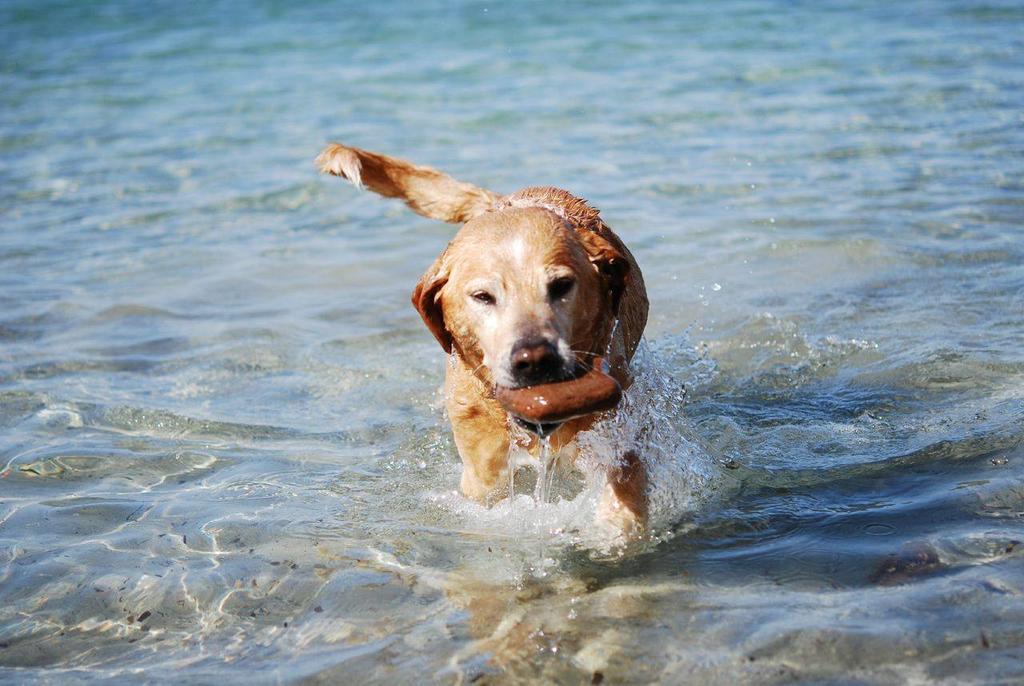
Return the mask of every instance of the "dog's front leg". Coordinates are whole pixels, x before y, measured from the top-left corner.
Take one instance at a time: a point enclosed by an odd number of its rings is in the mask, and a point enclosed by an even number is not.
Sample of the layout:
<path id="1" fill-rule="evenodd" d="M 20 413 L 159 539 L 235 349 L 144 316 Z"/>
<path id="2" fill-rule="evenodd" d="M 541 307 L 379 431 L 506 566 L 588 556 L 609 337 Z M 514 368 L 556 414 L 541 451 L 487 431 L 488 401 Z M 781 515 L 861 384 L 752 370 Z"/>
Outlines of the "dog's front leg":
<path id="1" fill-rule="evenodd" d="M 599 518 L 615 527 L 628 537 L 638 536 L 646 529 L 648 513 L 647 486 L 646 468 L 636 451 L 630 450 L 625 453 L 620 464 L 610 469 L 608 473 L 608 481 L 603 492 L 598 511 Z"/>
<path id="2" fill-rule="evenodd" d="M 456 445 L 463 463 L 463 468 L 460 487 L 465 496 L 474 500 L 489 503 L 504 494 L 508 479 L 509 434 L 504 413 L 499 418 L 492 415 L 488 408 L 477 405 L 465 405 L 455 402 L 448 405 Z"/>
<path id="3" fill-rule="evenodd" d="M 487 397 L 481 384 L 460 366 L 454 368 L 450 367 L 446 376 L 446 405 L 456 444 L 463 463 L 463 469 L 460 486 L 462 493 L 467 497 L 480 502 L 490 503 L 505 493 L 508 480 L 508 456 L 510 440 L 507 415 L 493 398 Z"/>

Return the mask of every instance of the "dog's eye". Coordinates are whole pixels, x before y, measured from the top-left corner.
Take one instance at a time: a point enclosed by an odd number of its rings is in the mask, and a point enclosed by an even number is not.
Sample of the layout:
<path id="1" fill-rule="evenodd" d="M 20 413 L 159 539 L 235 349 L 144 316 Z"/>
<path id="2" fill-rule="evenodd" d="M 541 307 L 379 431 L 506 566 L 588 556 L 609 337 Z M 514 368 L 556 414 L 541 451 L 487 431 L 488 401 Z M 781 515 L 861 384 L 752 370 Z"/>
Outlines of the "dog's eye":
<path id="1" fill-rule="evenodd" d="M 476 301 L 486 305 L 494 305 L 496 301 L 495 297 L 489 292 L 480 290 L 472 293 L 471 296 Z"/>
<path id="2" fill-rule="evenodd" d="M 575 284 L 575 280 L 570 277 L 559 277 L 548 284 L 548 295 L 550 300 L 557 300 L 563 298 L 569 294 Z"/>

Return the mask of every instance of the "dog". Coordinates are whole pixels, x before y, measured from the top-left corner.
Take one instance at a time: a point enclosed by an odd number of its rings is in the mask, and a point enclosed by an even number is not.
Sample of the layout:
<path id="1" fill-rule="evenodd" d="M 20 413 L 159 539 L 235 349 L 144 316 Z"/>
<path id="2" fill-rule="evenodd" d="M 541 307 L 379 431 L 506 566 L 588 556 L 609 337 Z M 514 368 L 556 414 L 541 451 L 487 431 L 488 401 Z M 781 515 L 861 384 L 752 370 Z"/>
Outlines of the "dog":
<path id="1" fill-rule="evenodd" d="M 332 142 L 314 160 L 318 169 L 389 198 L 398 198 L 419 215 L 463 226 L 415 286 L 411 300 L 426 326 L 450 358 L 444 388 L 446 407 L 463 467 L 460 486 L 464 496 L 489 505 L 507 493 L 511 472 L 510 445 L 514 440 L 512 420 L 494 397 L 494 387 L 520 388 L 570 378 L 578 368 L 598 356 L 607 357 L 611 376 L 625 389 L 631 383 L 629 367 L 648 319 L 648 301 L 641 272 L 631 252 L 586 201 L 556 187 L 528 187 L 506 196 L 456 180 L 430 167 Z M 609 471 L 597 515 L 629 537 L 644 531 L 648 514 L 646 470 L 636 450 L 627 450 Z M 596 424 L 598 414 L 568 420 L 550 432 L 551 448 L 575 456 L 575 436 Z M 537 453 L 540 442 L 532 435 L 526 448 Z"/>

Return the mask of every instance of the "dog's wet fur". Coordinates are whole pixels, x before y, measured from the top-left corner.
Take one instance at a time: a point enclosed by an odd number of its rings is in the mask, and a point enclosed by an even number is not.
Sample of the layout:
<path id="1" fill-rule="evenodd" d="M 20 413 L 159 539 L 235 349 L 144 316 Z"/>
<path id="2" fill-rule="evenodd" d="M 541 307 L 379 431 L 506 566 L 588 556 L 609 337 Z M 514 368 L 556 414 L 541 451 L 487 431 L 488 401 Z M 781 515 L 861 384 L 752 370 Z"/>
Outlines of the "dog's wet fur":
<path id="1" fill-rule="evenodd" d="M 411 299 L 427 327 L 450 357 L 445 384 L 446 406 L 463 467 L 460 490 L 469 498 L 490 503 L 507 493 L 509 478 L 508 458 L 512 427 L 510 418 L 493 397 L 495 386 L 515 388 L 567 379 L 596 355 L 609 356 L 610 373 L 625 389 L 630 382 L 629 365 L 647 321 L 648 302 L 640 270 L 628 249 L 587 202 L 557 187 L 530 187 L 506 196 L 459 181 L 433 169 L 353 147 L 332 143 L 315 159 L 319 169 L 387 197 L 399 198 L 420 215 L 463 226 L 418 282 Z M 631 537 L 644 531 L 647 516 L 646 473 L 638 453 L 629 449 L 610 470 L 598 516 Z M 552 449 L 575 451 L 574 437 L 597 422 L 598 415 L 588 415 L 549 429 Z M 530 449 L 539 449 L 536 437 Z"/>

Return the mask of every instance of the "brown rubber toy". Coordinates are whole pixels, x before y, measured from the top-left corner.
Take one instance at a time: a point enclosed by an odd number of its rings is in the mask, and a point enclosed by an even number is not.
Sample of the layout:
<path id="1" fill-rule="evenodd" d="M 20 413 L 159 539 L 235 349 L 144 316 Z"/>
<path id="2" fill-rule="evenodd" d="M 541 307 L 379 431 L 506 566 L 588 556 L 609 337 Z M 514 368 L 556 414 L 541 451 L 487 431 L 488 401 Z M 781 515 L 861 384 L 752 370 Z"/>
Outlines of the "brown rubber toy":
<path id="1" fill-rule="evenodd" d="M 575 379 L 515 389 L 501 387 L 495 388 L 495 397 L 505 410 L 521 419 L 534 424 L 547 424 L 558 423 L 589 414 L 614 408 L 621 400 L 621 389 L 617 381 L 607 373 L 608 365 L 602 358 L 595 358 L 593 368 Z"/>

